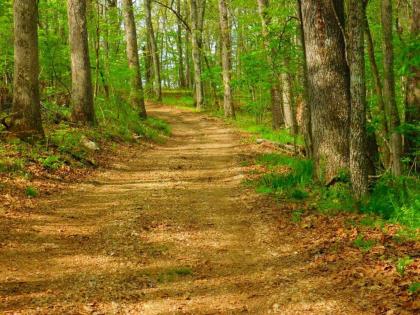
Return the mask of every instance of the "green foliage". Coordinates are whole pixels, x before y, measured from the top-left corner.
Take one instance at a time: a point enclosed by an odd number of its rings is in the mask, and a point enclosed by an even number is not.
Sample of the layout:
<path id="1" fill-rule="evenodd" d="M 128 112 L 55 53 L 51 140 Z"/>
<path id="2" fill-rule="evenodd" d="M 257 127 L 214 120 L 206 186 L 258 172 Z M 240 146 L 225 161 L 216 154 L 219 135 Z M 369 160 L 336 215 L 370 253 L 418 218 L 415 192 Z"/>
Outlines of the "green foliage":
<path id="1" fill-rule="evenodd" d="M 33 198 L 38 196 L 39 192 L 38 192 L 37 188 L 36 188 L 32 186 L 28 186 L 25 190 L 26 197 L 27 195 L 29 198 Z"/>
<path id="2" fill-rule="evenodd" d="M 387 175 L 381 178 L 375 185 L 369 199 L 362 205 L 362 211 L 368 213 L 373 213 L 381 215 L 384 218 L 395 222 L 399 222 L 411 227 L 416 228 L 420 228 L 420 183 L 418 178 L 402 176 L 397 178 Z"/>
<path id="3" fill-rule="evenodd" d="M 365 239 L 365 237 L 361 234 L 360 233 L 354 241 L 353 244 L 359 249 L 363 252 L 367 252 L 375 245 L 375 241 L 373 240 Z"/>
<path id="4" fill-rule="evenodd" d="M 305 213 L 301 210 L 297 210 L 292 212 L 291 220 L 293 223 L 297 223 L 301 222 L 303 213 Z"/>
<path id="5" fill-rule="evenodd" d="M 41 163 L 44 168 L 48 169 L 55 170 L 59 168 L 63 165 L 63 163 L 60 158 L 60 157 L 55 155 L 51 155 L 44 159 L 41 159 Z"/>
<path id="6" fill-rule="evenodd" d="M 417 294 L 420 290 L 420 283 L 418 282 L 414 282 L 410 284 L 408 288 L 409 293 L 413 294 Z"/>
<path id="7" fill-rule="evenodd" d="M 399 258 L 396 264 L 396 269 L 398 273 L 402 276 L 404 276 L 405 272 L 407 267 L 413 263 L 414 261 L 411 257 L 407 256 L 404 257 L 400 258 Z"/>
<path id="8" fill-rule="evenodd" d="M 339 182 L 329 187 L 317 187 L 318 195 L 318 207 L 321 212 L 325 213 L 329 213 L 333 214 L 342 211 L 354 211 L 356 208 L 356 204 L 352 196 L 351 188 L 349 183 Z"/>
<path id="9" fill-rule="evenodd" d="M 279 166 L 284 166 L 287 168 L 284 174 L 279 174 L 274 172 L 263 175 L 258 184 L 260 191 L 264 190 L 274 192 L 279 195 L 285 197 L 289 197 L 300 200 L 306 198 L 309 194 L 304 190 L 312 181 L 313 164 L 310 160 L 300 159 L 274 154 L 261 155 L 257 160 L 257 163 L 268 166 L 269 170 Z"/>

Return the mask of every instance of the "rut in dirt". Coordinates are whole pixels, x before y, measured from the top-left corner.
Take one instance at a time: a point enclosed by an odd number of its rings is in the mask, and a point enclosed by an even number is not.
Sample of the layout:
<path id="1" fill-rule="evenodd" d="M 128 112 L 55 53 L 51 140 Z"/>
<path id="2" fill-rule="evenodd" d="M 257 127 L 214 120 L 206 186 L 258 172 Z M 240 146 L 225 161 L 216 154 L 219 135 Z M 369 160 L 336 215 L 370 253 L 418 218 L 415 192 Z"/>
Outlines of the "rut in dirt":
<path id="1" fill-rule="evenodd" d="M 239 133 L 216 119 L 168 107 L 154 106 L 149 110 L 152 114 L 168 121 L 173 129 L 173 135 L 167 142 L 123 159 L 85 184 L 75 185 L 61 195 L 46 199 L 22 221 L 17 223 L 14 234 L 7 247 L 1 249 L 0 262 L 0 313 L 27 314 L 220 314 L 243 313 L 264 314 L 271 313 L 294 314 L 356 314 L 370 313 L 348 295 L 340 293 L 323 275 L 310 269 L 301 256 L 302 244 L 287 229 L 279 230 L 278 221 L 281 216 L 281 205 L 276 205 L 270 198 L 257 195 L 243 184 L 244 177 L 243 162 L 250 148 Z"/>

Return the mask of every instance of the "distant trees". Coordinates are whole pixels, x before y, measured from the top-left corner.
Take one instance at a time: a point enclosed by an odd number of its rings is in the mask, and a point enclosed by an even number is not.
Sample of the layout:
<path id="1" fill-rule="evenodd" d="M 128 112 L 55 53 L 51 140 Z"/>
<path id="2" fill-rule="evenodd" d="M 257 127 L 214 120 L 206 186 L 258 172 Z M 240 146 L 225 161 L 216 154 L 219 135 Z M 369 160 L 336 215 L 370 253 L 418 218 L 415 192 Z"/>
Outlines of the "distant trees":
<path id="1" fill-rule="evenodd" d="M 152 13 L 151 0 L 144 0 L 145 12 L 146 18 L 146 22 L 147 36 L 149 41 L 150 47 L 149 46 L 151 57 L 152 57 L 153 67 L 154 86 L 155 96 L 157 101 L 162 101 L 162 92 L 161 71 L 160 62 L 156 40 L 152 20 Z"/>
<path id="2" fill-rule="evenodd" d="M 22 139 L 33 140 L 43 138 L 44 134 L 41 121 L 40 105 L 39 84 L 38 78 L 39 74 L 38 45 L 37 29 L 38 19 L 38 9 L 37 0 L 22 0 L 20 1 L 14 1 L 13 13 L 14 19 L 14 76 L 13 87 L 14 91 L 13 98 L 12 117 L 10 125 L 10 130 Z"/>

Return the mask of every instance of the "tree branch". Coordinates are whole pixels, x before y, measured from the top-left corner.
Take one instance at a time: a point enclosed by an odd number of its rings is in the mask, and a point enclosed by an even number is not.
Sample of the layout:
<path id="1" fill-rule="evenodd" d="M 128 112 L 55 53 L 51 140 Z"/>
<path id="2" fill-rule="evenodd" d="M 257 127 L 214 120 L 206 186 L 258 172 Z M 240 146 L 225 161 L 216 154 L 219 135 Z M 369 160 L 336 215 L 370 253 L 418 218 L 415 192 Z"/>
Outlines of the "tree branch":
<path id="1" fill-rule="evenodd" d="M 187 31 L 190 33 L 192 32 L 190 27 L 184 18 L 172 7 L 173 1 L 170 6 L 157 0 L 152 0 L 156 3 L 168 9 L 173 13 L 174 13 L 177 18 L 181 21 Z"/>

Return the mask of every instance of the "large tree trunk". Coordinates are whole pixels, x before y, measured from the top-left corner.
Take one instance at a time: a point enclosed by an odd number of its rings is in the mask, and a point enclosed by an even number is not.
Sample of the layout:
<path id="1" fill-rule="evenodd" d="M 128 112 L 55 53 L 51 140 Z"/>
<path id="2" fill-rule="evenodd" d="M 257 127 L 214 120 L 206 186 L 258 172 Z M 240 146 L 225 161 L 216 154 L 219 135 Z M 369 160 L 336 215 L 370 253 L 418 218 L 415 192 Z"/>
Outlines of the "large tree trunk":
<path id="1" fill-rule="evenodd" d="M 397 108 L 395 93 L 395 83 L 393 67 L 394 63 L 392 37 L 393 39 L 392 28 L 392 0 L 382 0 L 381 9 L 381 19 L 383 34 L 383 46 L 384 78 L 384 98 L 385 108 L 389 121 L 390 140 L 392 172 L 395 176 L 401 175 L 402 170 L 401 163 L 402 143 L 402 139 L 401 135 L 397 129 L 400 125 L 400 120 Z"/>
<path id="2" fill-rule="evenodd" d="M 262 31 L 264 47 L 267 52 L 267 61 L 270 67 L 272 73 L 270 74 L 271 82 L 271 99 L 272 121 L 272 126 L 275 130 L 280 128 L 283 123 L 283 118 L 281 106 L 281 95 L 279 89 L 279 77 L 274 60 L 276 55 L 275 49 L 271 47 L 270 42 L 269 33 L 269 29 L 271 21 L 268 11 L 269 5 L 269 0 L 258 0 L 258 5 L 259 13 L 261 20 Z"/>
<path id="3" fill-rule="evenodd" d="M 184 56 L 182 36 L 182 23 L 180 19 L 177 19 L 177 40 L 178 62 L 178 85 L 181 89 L 186 87 L 184 68 L 184 60 L 183 56 Z M 176 10 L 178 14 L 181 14 L 181 0 L 177 0 L 176 5 Z"/>
<path id="4" fill-rule="evenodd" d="M 344 169 L 348 169 L 349 163 L 349 122 L 350 110 L 349 77 L 348 68 L 346 63 L 344 41 L 339 22 L 343 23 L 343 1 L 335 0 L 307 0 L 302 3 L 302 12 L 308 72 L 309 101 L 311 106 L 312 122 L 313 151 L 316 175 L 320 181 L 329 183 Z"/>
<path id="5" fill-rule="evenodd" d="M 374 111 L 375 118 L 379 120 L 379 125 L 377 133 L 378 144 L 379 143 L 381 147 L 381 158 L 383 166 L 386 168 L 390 165 L 390 153 L 388 139 L 388 135 L 387 118 L 385 112 L 385 108 L 383 96 L 383 90 L 379 72 L 375 57 L 374 46 L 371 32 L 370 31 L 369 23 L 366 15 L 366 11 L 364 11 L 364 26 L 366 37 L 368 54 L 370 63 L 371 70 L 374 82 L 375 87 L 375 91 L 377 99 L 377 109 L 378 110 Z"/>
<path id="6" fill-rule="evenodd" d="M 38 13 L 37 0 L 22 0 L 20 1 L 14 1 L 14 79 L 13 86 L 14 86 L 11 127 L 10 130 L 20 138 L 28 140 L 36 140 L 44 137 L 44 134 L 41 121 L 40 105 L 39 84 L 38 78 L 39 74 L 38 45 L 37 31 Z"/>
<path id="7" fill-rule="evenodd" d="M 235 117 L 233 103 L 231 83 L 231 73 L 232 69 L 231 52 L 231 38 L 228 11 L 226 0 L 219 0 L 220 23 L 221 33 L 222 57 L 222 62 L 224 93 L 224 111 L 225 117 Z"/>
<path id="8" fill-rule="evenodd" d="M 126 36 L 127 48 L 126 48 L 129 67 L 131 72 L 131 83 L 130 102 L 134 108 L 138 108 L 139 114 L 141 117 L 146 118 L 147 117 L 144 100 L 144 93 L 142 85 L 141 73 L 140 69 L 138 52 L 137 35 L 135 22 L 132 3 L 132 0 L 123 0 L 124 22 Z"/>
<path id="9" fill-rule="evenodd" d="M 157 46 L 156 40 L 153 27 L 152 18 L 151 0 L 144 0 L 145 7 L 146 19 L 147 35 L 149 39 L 150 43 L 150 52 L 152 56 L 153 66 L 154 82 L 154 86 L 155 94 L 157 101 L 161 101 L 162 99 L 161 75 L 160 68 L 160 63 Z"/>
<path id="10" fill-rule="evenodd" d="M 204 106 L 204 94 L 202 78 L 201 79 L 202 71 L 201 51 L 202 31 L 202 27 L 200 27 L 200 19 L 203 19 L 200 15 L 205 9 L 201 7 L 204 5 L 203 0 L 190 0 L 190 10 L 192 30 L 191 36 L 192 48 L 192 57 L 194 68 L 194 81 L 195 101 L 197 109 L 201 110 Z"/>
<path id="11" fill-rule="evenodd" d="M 420 67 L 412 61 L 409 71 L 410 73 L 407 80 L 406 93 L 406 114 L 405 121 L 410 127 L 406 135 L 404 150 L 406 154 L 413 163 L 420 149 L 419 127 L 420 123 Z M 412 0 L 412 13 L 413 13 L 410 32 L 413 42 L 417 39 L 420 31 L 420 0 Z M 414 60 L 415 56 L 413 52 L 410 57 Z"/>
<path id="12" fill-rule="evenodd" d="M 297 9 L 299 18 L 300 26 L 299 24 L 300 32 L 300 41 L 302 49 L 303 61 L 302 59 L 303 77 L 303 88 L 304 86 L 303 95 L 302 120 L 301 131 L 304 137 L 306 156 L 312 158 L 313 154 L 312 141 L 311 118 L 310 105 L 308 95 L 309 95 L 308 78 L 306 50 L 305 47 L 304 34 L 301 4 L 301 0 L 297 0 Z"/>
<path id="13" fill-rule="evenodd" d="M 368 166 L 366 140 L 366 94 L 364 46 L 364 26 L 363 15 L 364 9 L 362 1 L 358 0 L 350 0 L 349 5 L 351 9 L 349 12 L 347 57 L 349 62 L 350 74 L 351 113 L 350 134 L 350 170 L 352 186 L 355 198 L 359 200 L 368 192 Z"/>
<path id="14" fill-rule="evenodd" d="M 88 46 L 88 41 L 86 15 L 86 0 L 67 0 L 68 10 L 69 38 L 71 54 L 72 89 L 72 120 L 76 122 L 94 124 L 95 122 L 95 115 L 93 101 L 93 92 L 92 88 L 90 64 Z"/>

